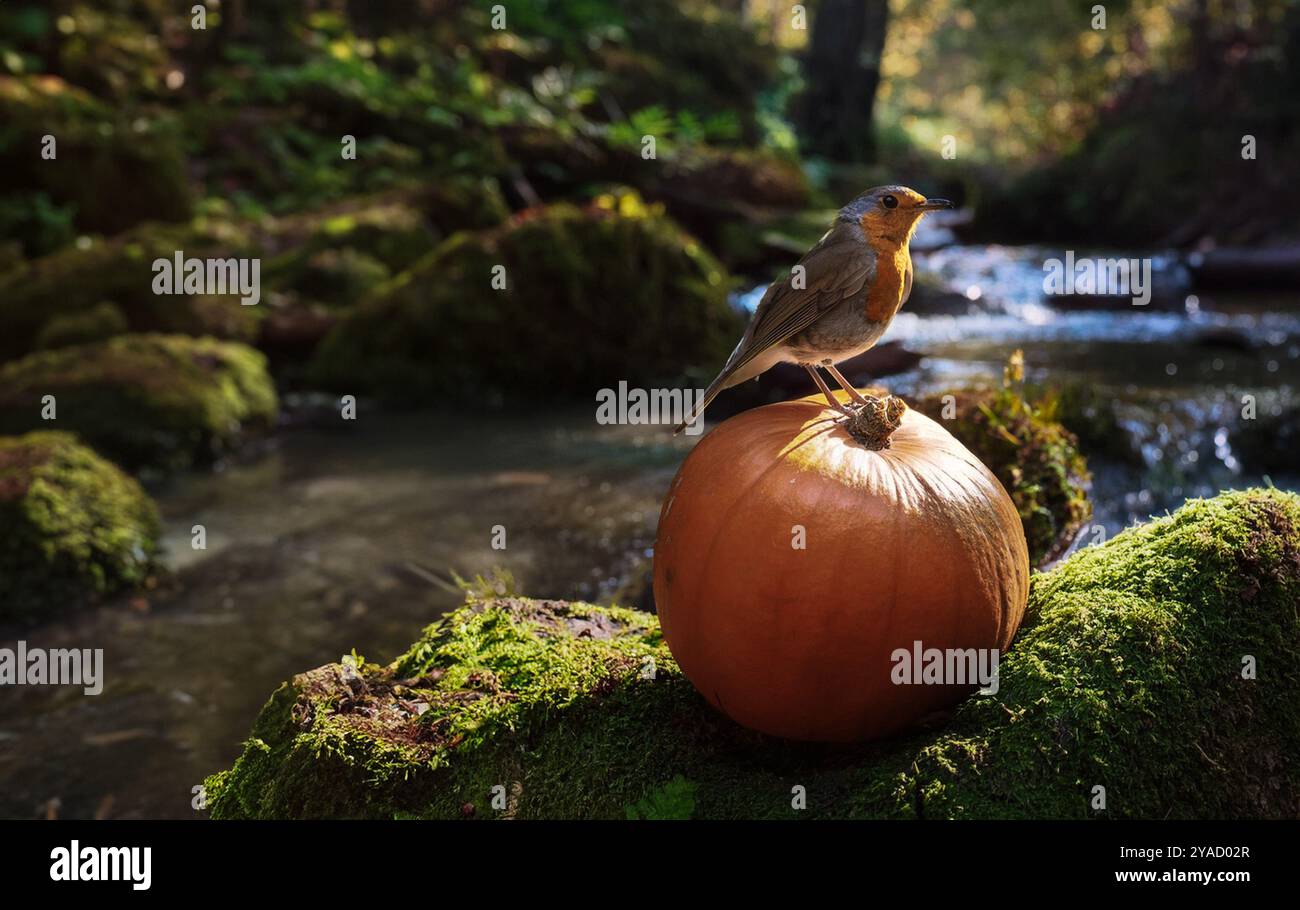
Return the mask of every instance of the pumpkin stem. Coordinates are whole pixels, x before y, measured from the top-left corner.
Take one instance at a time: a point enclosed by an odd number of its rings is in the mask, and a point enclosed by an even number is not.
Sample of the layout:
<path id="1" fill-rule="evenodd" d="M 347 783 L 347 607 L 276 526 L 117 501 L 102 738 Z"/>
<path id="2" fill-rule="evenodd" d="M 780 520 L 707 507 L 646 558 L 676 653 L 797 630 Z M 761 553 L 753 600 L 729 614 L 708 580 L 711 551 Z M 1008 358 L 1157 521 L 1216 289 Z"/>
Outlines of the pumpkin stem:
<path id="1" fill-rule="evenodd" d="M 853 414 L 846 421 L 846 429 L 855 441 L 872 451 L 879 451 L 890 447 L 890 436 L 899 427 L 907 405 L 902 399 L 892 395 L 886 395 L 882 397 L 868 397 L 867 402 L 856 406 Z"/>

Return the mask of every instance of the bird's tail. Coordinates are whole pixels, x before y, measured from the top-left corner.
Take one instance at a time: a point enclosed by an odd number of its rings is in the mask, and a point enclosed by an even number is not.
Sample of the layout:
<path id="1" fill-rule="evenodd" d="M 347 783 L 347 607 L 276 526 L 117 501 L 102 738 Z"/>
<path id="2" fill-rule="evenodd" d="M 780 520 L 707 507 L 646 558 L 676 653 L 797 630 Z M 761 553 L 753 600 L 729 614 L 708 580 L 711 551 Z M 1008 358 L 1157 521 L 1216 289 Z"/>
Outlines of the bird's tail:
<path id="1" fill-rule="evenodd" d="M 685 428 L 701 418 L 706 408 L 722 389 L 726 387 L 726 382 L 732 371 L 727 367 L 717 376 L 691 409 L 684 420 L 675 427 L 674 436 L 681 434 Z"/>

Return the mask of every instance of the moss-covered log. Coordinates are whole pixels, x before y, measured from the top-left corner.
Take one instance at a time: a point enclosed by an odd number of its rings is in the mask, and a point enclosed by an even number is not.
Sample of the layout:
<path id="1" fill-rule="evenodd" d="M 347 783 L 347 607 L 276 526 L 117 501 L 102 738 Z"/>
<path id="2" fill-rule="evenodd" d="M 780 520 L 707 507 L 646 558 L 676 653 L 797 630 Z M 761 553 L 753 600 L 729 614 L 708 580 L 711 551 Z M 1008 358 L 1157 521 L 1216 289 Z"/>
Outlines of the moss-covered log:
<path id="1" fill-rule="evenodd" d="M 271 426 L 277 414 L 277 397 L 262 355 L 239 343 L 172 335 L 124 335 L 106 341 L 49 350 L 0 366 L 0 432 L 17 433 L 48 426 L 73 431 L 103 453 L 129 467 L 177 468 L 208 461 L 235 445 L 244 430 Z"/>
<path id="2" fill-rule="evenodd" d="M 408 652 L 387 666 L 354 659 L 299 675 L 272 695 L 234 767 L 208 778 L 209 803 L 215 817 L 412 816 L 433 817 L 1026 818 L 1296 817 L 1300 810 L 1300 495 L 1257 490 L 1191 501 L 1177 512 L 1087 549 L 1033 581 L 1029 618 L 1001 664 L 997 694 L 973 696 L 940 725 L 877 744 L 838 748 L 781 742 L 742 730 L 707 706 L 672 662 L 654 617 L 622 609 L 508 598 L 472 602 L 428 629 Z M 806 795 L 806 810 L 792 807 L 800 786 Z"/>
<path id="3" fill-rule="evenodd" d="M 88 601 L 139 585 L 148 577 L 158 545 L 161 524 L 155 507 L 138 483 L 65 432 L 38 432 L 19 437 L 0 437 L 0 592 L 0 621 L 40 620 Z"/>

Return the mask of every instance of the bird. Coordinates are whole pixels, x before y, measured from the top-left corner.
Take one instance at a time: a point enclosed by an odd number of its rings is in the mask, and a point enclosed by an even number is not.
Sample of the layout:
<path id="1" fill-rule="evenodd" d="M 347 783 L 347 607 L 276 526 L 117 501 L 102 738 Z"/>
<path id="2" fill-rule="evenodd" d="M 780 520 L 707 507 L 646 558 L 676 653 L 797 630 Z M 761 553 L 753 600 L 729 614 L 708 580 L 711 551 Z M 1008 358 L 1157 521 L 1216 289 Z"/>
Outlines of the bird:
<path id="1" fill-rule="evenodd" d="M 832 409 L 847 417 L 855 412 L 836 399 L 818 370 L 824 368 L 858 406 L 868 402 L 844 377 L 834 364 L 865 352 L 879 341 L 910 294 L 913 276 L 909 242 L 924 213 L 954 207 L 947 199 L 929 198 L 903 185 L 884 185 L 867 190 L 840 209 L 831 227 L 791 270 L 791 274 L 769 286 L 728 361 L 674 433 L 695 422 L 720 391 L 756 377 L 781 361 L 805 367 Z"/>

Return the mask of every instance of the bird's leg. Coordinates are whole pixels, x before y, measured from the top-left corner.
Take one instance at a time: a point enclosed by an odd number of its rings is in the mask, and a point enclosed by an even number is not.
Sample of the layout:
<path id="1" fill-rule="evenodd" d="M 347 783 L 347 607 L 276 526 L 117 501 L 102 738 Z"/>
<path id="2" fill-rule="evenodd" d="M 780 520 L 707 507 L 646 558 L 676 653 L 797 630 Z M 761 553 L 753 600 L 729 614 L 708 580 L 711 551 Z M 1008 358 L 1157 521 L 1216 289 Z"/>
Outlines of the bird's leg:
<path id="1" fill-rule="evenodd" d="M 822 365 L 842 387 L 857 404 L 868 404 L 867 400 L 857 389 L 852 386 L 836 367 L 833 363 L 826 361 Z"/>
<path id="2" fill-rule="evenodd" d="M 806 369 L 826 398 L 831 408 L 846 416 L 852 416 L 854 412 L 837 401 L 830 389 L 817 371 L 815 366 L 808 364 L 803 364 L 804 368 Z"/>

